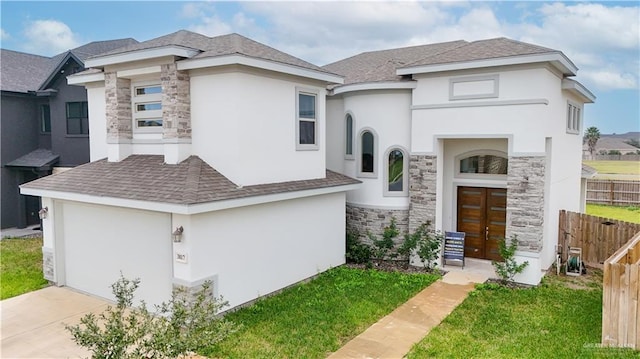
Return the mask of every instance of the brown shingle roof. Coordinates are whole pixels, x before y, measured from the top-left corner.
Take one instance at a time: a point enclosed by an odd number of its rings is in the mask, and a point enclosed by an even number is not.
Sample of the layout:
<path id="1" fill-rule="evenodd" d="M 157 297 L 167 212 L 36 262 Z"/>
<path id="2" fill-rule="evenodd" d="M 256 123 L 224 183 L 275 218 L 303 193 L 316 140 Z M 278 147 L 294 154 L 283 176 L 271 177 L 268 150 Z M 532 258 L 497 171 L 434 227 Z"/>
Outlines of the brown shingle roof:
<path id="1" fill-rule="evenodd" d="M 367 52 L 323 66 L 324 69 L 335 73 L 345 77 L 344 85 L 348 84 L 368 82 L 393 81 L 398 81 L 402 79 L 401 76 L 396 75 L 397 68 L 402 67 L 415 62 L 426 57 L 435 55 L 467 44 L 466 40 L 418 46 L 409 47 L 377 51 Z"/>
<path id="2" fill-rule="evenodd" d="M 438 54 L 427 57 L 402 67 L 409 67 L 429 65 L 462 62 L 499 58 L 548 53 L 560 53 L 560 51 L 505 38 L 496 38 L 492 39 L 475 41 Z"/>
<path id="3" fill-rule="evenodd" d="M 215 37 L 211 37 L 185 30 L 180 31 L 109 52 L 102 54 L 98 57 L 169 46 L 179 46 L 202 51 L 192 58 L 204 58 L 238 54 L 244 56 L 277 62 L 322 72 L 329 72 L 324 69 L 305 61 L 235 33 Z"/>
<path id="4" fill-rule="evenodd" d="M 442 43 L 378 51 L 367 52 L 324 66 L 326 70 L 336 73 L 345 77 L 344 85 L 358 83 L 389 81 L 402 81 L 407 79 L 395 74 L 397 69 L 411 67 L 499 58 L 547 53 L 560 53 L 560 51 L 505 38 L 475 41 L 470 43 L 462 40 Z"/>
<path id="5" fill-rule="evenodd" d="M 192 156 L 177 165 L 165 164 L 163 155 L 133 155 L 120 162 L 109 162 L 105 159 L 82 165 L 61 173 L 45 177 L 20 186 L 26 188 L 83 194 L 94 196 L 187 205 L 264 195 L 331 187 L 360 183 L 355 179 L 327 170 L 325 178 L 248 186 L 240 188 L 197 156 Z"/>

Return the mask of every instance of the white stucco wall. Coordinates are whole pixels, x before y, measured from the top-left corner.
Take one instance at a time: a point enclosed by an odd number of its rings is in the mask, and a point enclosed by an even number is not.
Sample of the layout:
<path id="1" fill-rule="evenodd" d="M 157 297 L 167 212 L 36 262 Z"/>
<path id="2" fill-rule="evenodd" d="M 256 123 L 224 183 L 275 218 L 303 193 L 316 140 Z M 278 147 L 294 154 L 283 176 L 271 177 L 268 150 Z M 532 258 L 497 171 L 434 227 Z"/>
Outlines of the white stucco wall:
<path id="1" fill-rule="evenodd" d="M 85 86 L 87 90 L 89 125 L 90 162 L 92 162 L 107 157 L 107 144 L 106 140 L 107 136 L 106 119 L 106 111 L 105 90 L 104 83 L 92 83 Z"/>
<path id="2" fill-rule="evenodd" d="M 385 180 L 385 152 L 391 148 L 399 146 L 407 151 L 405 160 L 409 161 L 411 110 L 411 90 L 377 90 L 375 91 L 361 91 L 343 94 L 341 99 L 331 99 L 331 119 L 327 121 L 329 133 L 340 137 L 339 142 L 333 139 L 334 143 L 339 143 L 338 150 L 338 156 L 334 153 L 330 155 L 336 162 L 340 157 L 343 162 L 343 174 L 357 178 L 363 182 L 359 189 L 347 193 L 347 202 L 357 204 L 382 208 L 401 209 L 407 209 L 409 204 L 409 197 L 398 197 L 384 196 Z M 375 146 L 376 176 L 372 178 L 358 175 L 359 136 L 365 128 L 377 134 Z M 348 113 L 352 115 L 354 126 L 354 159 L 344 159 L 345 118 Z M 334 152 L 336 148 L 330 148 L 330 152 Z"/>
<path id="3" fill-rule="evenodd" d="M 327 106 L 326 125 L 326 164 L 328 169 L 338 172 L 344 173 L 345 169 L 345 136 L 346 126 L 345 121 L 344 102 L 341 97 L 327 97 L 326 102 Z"/>
<path id="4" fill-rule="evenodd" d="M 325 177 L 325 103 L 326 91 L 322 85 L 315 85 L 301 82 L 292 77 L 277 77 L 272 73 L 242 72 L 236 70 L 212 72 L 191 71 L 191 82 L 192 151 L 235 183 L 239 185 L 248 185 L 318 178 Z M 318 150 L 296 150 L 296 109 L 297 89 L 316 92 L 317 138 Z"/>
<path id="5" fill-rule="evenodd" d="M 58 200 L 55 215 L 55 250 L 57 262 L 58 284 L 113 300 L 110 285 L 118 279 L 121 271 L 127 279 L 140 278 L 141 282 L 136 294 L 136 300 L 145 300 L 148 305 L 157 304 L 170 298 L 172 289 L 171 242 L 170 214 L 117 207 L 94 205 Z"/>
<path id="6" fill-rule="evenodd" d="M 542 154 L 545 150 L 545 138 L 554 133 L 554 122 L 565 120 L 560 113 L 556 113 L 558 103 L 563 103 L 560 88 L 562 80 L 552 72 L 544 68 L 518 68 L 514 69 L 502 69 L 485 73 L 476 73 L 464 72 L 444 75 L 416 76 L 418 83 L 413 93 L 413 106 L 452 106 L 447 108 L 414 108 L 412 116 L 412 152 L 421 153 L 433 153 L 435 144 L 432 136 L 463 135 L 484 135 L 488 137 L 498 135 L 513 135 L 513 141 L 509 153 L 526 155 L 533 153 Z M 450 79 L 457 79 L 469 76 L 486 76 L 498 74 L 499 80 L 498 98 L 449 100 L 449 89 Z M 543 100 L 548 104 L 514 104 L 510 101 L 531 101 Z M 460 107 L 475 103 L 481 103 L 494 102 L 491 106 Z"/>
<path id="7" fill-rule="evenodd" d="M 191 280 L 195 280 L 217 275 L 216 289 L 233 307 L 315 275 L 327 269 L 344 263 L 345 208 L 344 193 L 332 194 L 278 202 L 192 216 L 190 226 L 180 250 L 188 254 Z"/>

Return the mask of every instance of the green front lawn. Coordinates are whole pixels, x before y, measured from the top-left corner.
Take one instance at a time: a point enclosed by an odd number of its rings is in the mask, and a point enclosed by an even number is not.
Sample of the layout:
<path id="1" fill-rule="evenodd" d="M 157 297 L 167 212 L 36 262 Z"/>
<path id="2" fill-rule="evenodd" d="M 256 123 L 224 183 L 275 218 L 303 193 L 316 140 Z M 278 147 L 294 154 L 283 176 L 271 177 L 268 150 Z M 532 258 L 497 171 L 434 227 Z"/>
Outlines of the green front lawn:
<path id="1" fill-rule="evenodd" d="M 602 303 L 601 271 L 590 283 L 573 283 L 571 277 L 546 277 L 544 283 L 537 287 L 524 289 L 514 289 L 498 288 L 492 285 L 483 285 L 484 289 L 476 290 L 462 304 L 425 338 L 414 346 L 408 357 L 412 359 L 431 358 L 598 358 L 603 357 L 614 358 L 638 358 L 640 354 L 629 349 L 599 348 L 601 337 Z"/>
<path id="2" fill-rule="evenodd" d="M 230 314 L 226 318 L 244 326 L 239 332 L 202 354 L 215 358 L 324 358 L 328 354 L 338 349 L 378 320 L 436 280 L 438 276 L 426 274 L 407 274 L 355 269 L 339 267 L 321 274 L 309 283 L 294 286 L 275 296 L 264 299 L 251 306 Z"/>
<path id="3" fill-rule="evenodd" d="M 43 278 L 42 267 L 42 238 L 30 238 L 26 239 L 18 238 L 8 238 L 0 240 L 0 299 L 5 299 L 45 287 L 49 283 Z"/>
<path id="4" fill-rule="evenodd" d="M 586 213 L 590 215 L 629 222 L 634 223 L 640 223 L 640 207 L 623 207 L 603 205 L 591 204 L 587 204 Z"/>

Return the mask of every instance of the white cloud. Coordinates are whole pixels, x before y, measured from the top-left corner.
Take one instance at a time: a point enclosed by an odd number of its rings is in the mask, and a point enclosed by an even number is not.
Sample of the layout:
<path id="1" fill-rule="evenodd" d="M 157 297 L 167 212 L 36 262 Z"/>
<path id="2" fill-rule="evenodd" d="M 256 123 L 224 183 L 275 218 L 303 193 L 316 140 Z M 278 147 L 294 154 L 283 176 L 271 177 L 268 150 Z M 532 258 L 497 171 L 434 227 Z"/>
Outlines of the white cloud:
<path id="1" fill-rule="evenodd" d="M 268 2 L 239 2 L 240 10 L 231 16 L 216 12 L 215 3 L 186 4 L 183 8 L 183 15 L 195 20 L 192 30 L 211 35 L 238 32 L 281 50 L 316 64 L 321 65 L 366 51 L 462 39 L 470 41 L 503 36 L 563 51 L 580 69 L 578 80 L 584 79 L 586 85 L 602 89 L 620 89 L 637 88 L 640 35 L 639 20 L 640 11 L 638 6 L 609 6 L 605 4 L 559 3 L 550 4 L 531 2 L 514 4 L 508 12 L 494 2 Z"/>
<path id="2" fill-rule="evenodd" d="M 8 34 L 4 29 L 0 28 L 0 40 L 6 40 L 10 38 L 9 32 Z"/>
<path id="3" fill-rule="evenodd" d="M 38 54 L 49 55 L 53 55 L 79 46 L 78 36 L 72 32 L 70 28 L 65 23 L 55 20 L 36 20 L 30 22 L 24 31 L 27 41 L 24 45 L 25 50 Z"/>

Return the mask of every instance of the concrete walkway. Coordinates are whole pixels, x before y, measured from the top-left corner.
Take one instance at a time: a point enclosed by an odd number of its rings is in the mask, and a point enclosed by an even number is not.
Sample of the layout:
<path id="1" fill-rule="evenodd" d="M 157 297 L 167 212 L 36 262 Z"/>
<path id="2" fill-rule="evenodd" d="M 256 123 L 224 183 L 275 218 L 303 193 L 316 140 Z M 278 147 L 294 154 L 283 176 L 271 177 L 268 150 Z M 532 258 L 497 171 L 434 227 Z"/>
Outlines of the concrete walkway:
<path id="1" fill-rule="evenodd" d="M 488 280 L 488 276 L 465 272 L 457 271 L 447 273 L 442 279 L 435 282 L 353 339 L 327 358 L 334 359 L 359 358 L 382 358 L 397 359 L 402 358 L 409 352 L 413 345 L 423 338 L 461 303 L 473 289 L 476 283 L 482 283 Z"/>
<path id="2" fill-rule="evenodd" d="M 22 229 L 16 228 L 8 228 L 0 230 L 0 238 L 4 238 L 8 237 L 15 238 L 24 237 L 37 236 L 41 236 L 42 232 L 40 229 L 40 225 L 32 225 Z"/>
<path id="3" fill-rule="evenodd" d="M 72 341 L 70 333 L 65 329 L 64 324 L 74 325 L 79 323 L 81 317 L 91 312 L 100 313 L 104 311 L 110 303 L 105 300 L 79 293 L 67 288 L 53 286 L 4 300 L 0 302 L 1 317 L 0 358 L 70 358 L 89 357 L 90 353 L 78 346 Z"/>

